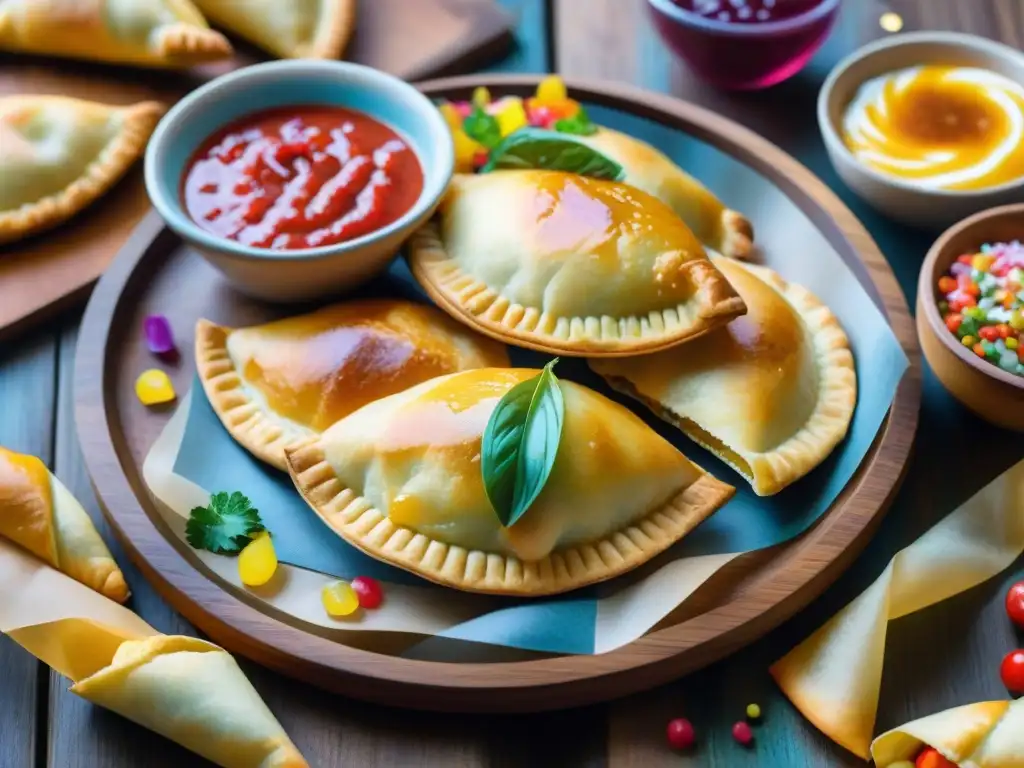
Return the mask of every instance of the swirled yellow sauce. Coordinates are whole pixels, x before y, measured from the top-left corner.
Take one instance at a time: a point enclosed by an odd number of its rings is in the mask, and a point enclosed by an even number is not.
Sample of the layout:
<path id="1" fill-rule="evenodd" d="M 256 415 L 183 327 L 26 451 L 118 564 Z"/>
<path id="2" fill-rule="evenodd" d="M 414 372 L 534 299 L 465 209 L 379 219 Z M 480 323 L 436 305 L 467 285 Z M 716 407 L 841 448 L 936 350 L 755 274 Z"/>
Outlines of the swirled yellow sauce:
<path id="1" fill-rule="evenodd" d="M 976 190 L 995 186 L 1024 177 L 1024 86 L 999 74 L 981 68 L 929 65 L 898 70 L 865 82 L 845 111 L 842 129 L 844 143 L 858 160 L 877 171 L 930 190 Z"/>

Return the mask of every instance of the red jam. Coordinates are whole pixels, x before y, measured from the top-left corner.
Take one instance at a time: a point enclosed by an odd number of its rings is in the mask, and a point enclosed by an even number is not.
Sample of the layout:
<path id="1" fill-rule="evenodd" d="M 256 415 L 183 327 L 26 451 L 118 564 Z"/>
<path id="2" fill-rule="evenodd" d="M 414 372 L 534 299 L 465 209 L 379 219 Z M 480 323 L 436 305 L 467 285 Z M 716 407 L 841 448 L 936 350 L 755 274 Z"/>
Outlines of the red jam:
<path id="1" fill-rule="evenodd" d="M 674 3 L 682 8 L 707 18 L 728 23 L 764 23 L 782 20 L 800 15 L 820 4 L 823 0 L 673 0 Z"/>
<path id="2" fill-rule="evenodd" d="M 207 232 L 251 246 L 279 250 L 306 249 L 338 243 L 359 237 L 391 224 L 412 208 L 422 192 L 424 180 L 419 160 L 403 139 L 393 129 L 362 113 L 333 106 L 289 106 L 248 115 L 218 131 L 199 148 L 188 165 L 182 184 L 182 199 L 191 218 Z"/>

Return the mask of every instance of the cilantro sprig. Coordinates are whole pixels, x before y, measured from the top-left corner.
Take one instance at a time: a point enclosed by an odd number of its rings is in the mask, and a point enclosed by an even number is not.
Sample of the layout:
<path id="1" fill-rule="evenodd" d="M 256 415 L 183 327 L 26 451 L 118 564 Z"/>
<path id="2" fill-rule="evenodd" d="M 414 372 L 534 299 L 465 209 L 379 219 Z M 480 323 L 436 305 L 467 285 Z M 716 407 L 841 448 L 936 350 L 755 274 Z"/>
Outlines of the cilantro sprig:
<path id="1" fill-rule="evenodd" d="M 186 537 L 189 544 L 196 549 L 203 549 L 218 554 L 238 554 L 250 541 L 253 535 L 265 530 L 258 511 L 246 496 L 237 491 L 232 493 L 220 492 L 212 494 L 209 506 L 192 508 L 186 527 Z"/>

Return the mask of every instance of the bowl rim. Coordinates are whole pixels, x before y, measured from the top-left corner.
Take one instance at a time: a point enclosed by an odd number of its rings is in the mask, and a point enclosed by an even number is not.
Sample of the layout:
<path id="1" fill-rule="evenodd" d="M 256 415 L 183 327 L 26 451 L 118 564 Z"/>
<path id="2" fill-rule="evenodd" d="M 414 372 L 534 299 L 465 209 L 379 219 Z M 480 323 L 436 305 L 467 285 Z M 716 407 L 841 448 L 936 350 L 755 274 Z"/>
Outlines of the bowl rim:
<path id="1" fill-rule="evenodd" d="M 933 280 L 939 259 L 945 252 L 952 240 L 966 231 L 992 219 L 1003 216 L 1019 216 L 1022 223 L 1022 235 L 1024 235 L 1024 202 L 987 209 L 963 219 L 947 229 L 934 241 L 922 264 L 917 285 L 919 312 L 923 312 L 931 332 L 939 338 L 941 344 L 963 362 L 983 375 L 1020 390 L 1024 392 L 1024 377 L 1009 373 L 987 361 L 982 360 L 958 342 L 954 343 L 954 337 L 946 327 L 938 310 L 937 302 L 934 297 L 934 287 Z"/>
<path id="2" fill-rule="evenodd" d="M 820 133 L 830 154 L 840 156 L 863 174 L 877 183 L 927 199 L 944 200 L 979 200 L 1024 188 L 1024 176 L 996 185 L 973 190 L 928 189 L 914 185 L 897 177 L 887 175 L 863 163 L 847 148 L 830 116 L 830 110 L 838 82 L 855 65 L 890 49 L 923 43 L 933 43 L 973 50 L 1016 63 L 1024 70 L 1024 52 L 999 42 L 968 33 L 941 31 L 916 31 L 903 33 L 880 39 L 864 45 L 838 62 L 829 73 L 819 91 L 816 110 Z"/>
<path id="3" fill-rule="evenodd" d="M 153 133 L 146 150 L 144 162 L 145 187 L 151 203 L 169 227 L 184 239 L 228 257 L 272 261 L 313 261 L 358 250 L 368 245 L 390 237 L 413 225 L 428 212 L 444 194 L 454 173 L 454 146 L 450 131 L 440 112 L 429 98 L 412 85 L 390 74 L 367 66 L 344 61 L 312 60 L 276 60 L 253 65 L 222 75 L 188 93 L 163 116 Z M 250 246 L 209 233 L 195 223 L 177 200 L 170 200 L 156 183 L 163 173 L 157 161 L 164 150 L 171 129 L 192 119 L 220 94 L 242 87 L 247 83 L 277 73 L 283 73 L 298 77 L 312 72 L 331 72 L 357 76 L 358 87 L 373 91 L 389 89 L 403 96 L 412 110 L 426 121 L 436 139 L 447 138 L 429 149 L 441 152 L 435 163 L 427 164 L 416 146 L 410 146 L 421 165 L 424 176 L 423 188 L 415 203 L 401 216 L 390 224 L 358 237 L 338 243 L 306 249 L 275 250 Z M 263 107 L 255 105 L 244 114 L 257 113 Z M 317 102 L 307 99 L 296 101 L 296 105 Z M 432 179 L 429 168 L 441 169 Z M 388 125 L 402 135 L 401 129 Z"/>
<path id="4" fill-rule="evenodd" d="M 784 33 L 805 27 L 833 13 L 839 8 L 840 0 L 823 0 L 817 5 L 795 16 L 771 22 L 756 24 L 737 24 L 707 18 L 678 6 L 670 0 L 646 0 L 651 7 L 678 22 L 710 32 L 741 37 L 765 37 L 777 33 Z"/>

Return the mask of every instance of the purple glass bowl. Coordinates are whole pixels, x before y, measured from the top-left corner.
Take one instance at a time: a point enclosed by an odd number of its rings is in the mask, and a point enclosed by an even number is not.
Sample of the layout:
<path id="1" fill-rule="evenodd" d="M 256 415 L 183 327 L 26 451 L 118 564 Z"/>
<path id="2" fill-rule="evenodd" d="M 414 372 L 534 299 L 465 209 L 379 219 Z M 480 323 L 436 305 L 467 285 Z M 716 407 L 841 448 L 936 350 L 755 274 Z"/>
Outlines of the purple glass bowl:
<path id="1" fill-rule="evenodd" d="M 828 36 L 839 10 L 840 0 L 825 0 L 801 14 L 784 19 L 757 24 L 729 23 L 707 18 L 679 7 L 670 0 L 646 0 L 660 35 L 669 47 L 685 60 L 697 75 L 716 86 L 733 90 L 751 90 L 765 88 L 787 79 L 802 69 Z"/>

